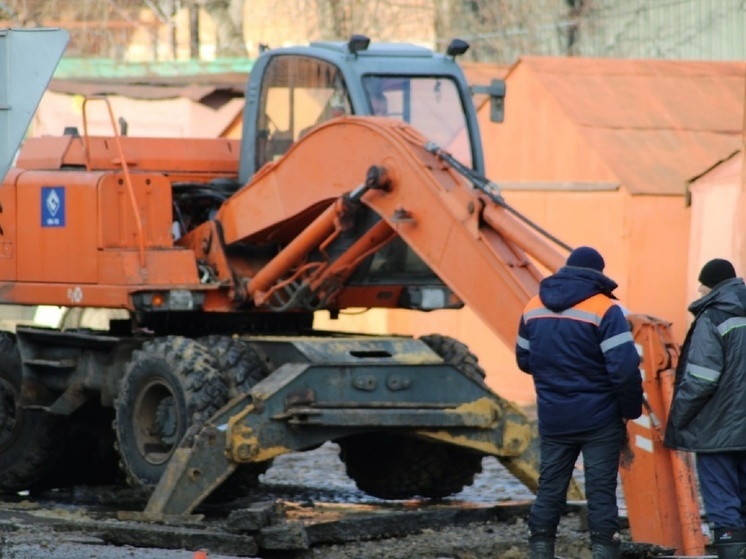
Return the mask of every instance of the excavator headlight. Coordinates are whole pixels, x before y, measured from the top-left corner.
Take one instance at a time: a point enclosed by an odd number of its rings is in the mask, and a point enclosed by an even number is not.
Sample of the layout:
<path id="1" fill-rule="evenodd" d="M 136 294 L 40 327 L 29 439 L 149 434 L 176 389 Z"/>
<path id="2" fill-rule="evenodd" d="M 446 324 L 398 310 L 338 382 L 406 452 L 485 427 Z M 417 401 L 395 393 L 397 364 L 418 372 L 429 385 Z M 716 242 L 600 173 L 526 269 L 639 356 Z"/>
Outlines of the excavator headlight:
<path id="1" fill-rule="evenodd" d="M 204 304 L 204 293 L 180 289 L 152 292 L 143 292 L 133 295 L 133 301 L 135 308 L 139 311 L 187 311 L 199 309 Z"/>
<path id="2" fill-rule="evenodd" d="M 413 286 L 407 288 L 408 307 L 425 311 L 432 310 L 450 308 L 459 308 L 463 305 L 453 293 L 447 287 L 427 287 Z"/>
<path id="3" fill-rule="evenodd" d="M 194 298 L 191 291 L 187 290 L 172 290 L 168 292 L 169 296 L 169 306 L 171 310 L 194 310 Z"/>

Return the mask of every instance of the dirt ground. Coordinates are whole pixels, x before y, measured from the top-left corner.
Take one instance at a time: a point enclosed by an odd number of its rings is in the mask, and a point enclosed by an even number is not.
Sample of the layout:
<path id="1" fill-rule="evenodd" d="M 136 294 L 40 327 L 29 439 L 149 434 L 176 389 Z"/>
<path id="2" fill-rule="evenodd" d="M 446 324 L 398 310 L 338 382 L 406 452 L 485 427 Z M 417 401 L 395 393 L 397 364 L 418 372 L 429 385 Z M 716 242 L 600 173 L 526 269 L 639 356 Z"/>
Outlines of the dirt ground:
<path id="1" fill-rule="evenodd" d="M 314 522 L 317 528 L 327 516 L 338 514 L 340 510 L 355 511 L 359 521 L 353 522 L 337 543 L 316 542 L 307 549 L 273 551 L 259 550 L 247 555 L 246 549 L 225 554 L 225 539 L 233 536 L 218 533 L 205 538 L 203 547 L 199 537 L 181 541 L 182 527 L 160 527 L 155 537 L 164 543 L 154 545 L 152 533 L 148 538 L 114 536 L 109 528 L 118 526 L 114 513 L 101 513 L 98 504 L 105 500 L 103 494 L 82 490 L 52 504 L 43 498 L 23 498 L 0 505 L 0 559 L 83 559 L 87 558 L 118 559 L 128 558 L 193 559 L 201 546 L 209 559 L 233 559 L 240 557 L 271 559 L 519 559 L 528 557 L 525 516 L 533 495 L 494 459 L 486 458 L 474 484 L 452 498 L 436 504 L 412 501 L 389 503 L 364 495 L 346 476 L 335 445 L 329 443 L 311 452 L 290 454 L 278 457 L 263 477 L 262 485 L 251 498 L 259 501 L 277 503 L 284 515 L 282 522 L 300 524 L 312 534 Z M 556 553 L 566 559 L 587 559 L 591 557 L 587 532 L 583 528 L 582 507 L 576 506 L 562 519 Z M 395 521 L 381 529 L 380 519 L 388 513 Z M 626 558 L 659 556 L 660 550 L 654 554 L 622 554 Z M 440 519 L 430 526 L 425 518 Z M 582 482 L 582 473 L 578 470 L 578 479 Z M 372 533 L 380 536 L 369 540 Z"/>
<path id="2" fill-rule="evenodd" d="M 344 543 L 316 545 L 305 551 L 288 551 L 260 552 L 251 556 L 264 558 L 323 559 L 517 559 L 527 557 L 525 521 L 519 518 L 509 522 L 479 522 L 436 529 L 425 528 L 415 534 L 397 537 Z M 53 509 L 28 513 L 16 512 L 0 522 L 0 559 L 27 559 L 43 557 L 62 559 L 100 558 L 105 559 L 156 558 L 171 559 L 196 557 L 194 549 L 170 549 L 158 547 L 138 547 L 134 545 L 114 545 L 105 538 L 87 531 L 72 532 L 53 530 L 48 521 L 53 517 L 56 522 L 62 517 L 74 521 L 74 516 L 87 517 L 85 509 L 72 512 Z M 564 557 L 580 559 L 590 558 L 586 535 L 580 530 L 578 515 L 570 514 L 563 521 L 556 551 Z M 228 555 L 212 552 L 209 543 L 203 548 L 210 559 L 234 559 L 245 555 Z"/>

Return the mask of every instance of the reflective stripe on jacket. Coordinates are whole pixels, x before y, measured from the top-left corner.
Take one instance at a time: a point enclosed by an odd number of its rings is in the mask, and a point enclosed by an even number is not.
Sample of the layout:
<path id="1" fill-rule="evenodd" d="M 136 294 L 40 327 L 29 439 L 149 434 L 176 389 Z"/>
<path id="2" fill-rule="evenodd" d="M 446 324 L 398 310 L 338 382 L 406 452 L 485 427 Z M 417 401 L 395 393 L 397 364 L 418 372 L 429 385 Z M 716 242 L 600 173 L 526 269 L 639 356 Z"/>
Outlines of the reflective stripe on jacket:
<path id="1" fill-rule="evenodd" d="M 535 296 L 526 306 L 520 323 L 516 349 L 517 362 L 520 368 L 533 376 L 536 390 L 540 433 L 544 435 L 560 435 L 596 429 L 623 418 L 632 419 L 640 416 L 642 408 L 642 391 L 638 352 L 622 309 L 606 294 L 597 292 L 565 309 L 548 309 L 540 296 Z"/>
<path id="2" fill-rule="evenodd" d="M 709 293 L 691 304 L 689 310 L 696 315 L 684 343 L 677 368 L 675 393 L 666 430 L 665 446 L 696 452 L 746 451 L 746 286 L 741 278 L 733 278 L 720 284 Z"/>

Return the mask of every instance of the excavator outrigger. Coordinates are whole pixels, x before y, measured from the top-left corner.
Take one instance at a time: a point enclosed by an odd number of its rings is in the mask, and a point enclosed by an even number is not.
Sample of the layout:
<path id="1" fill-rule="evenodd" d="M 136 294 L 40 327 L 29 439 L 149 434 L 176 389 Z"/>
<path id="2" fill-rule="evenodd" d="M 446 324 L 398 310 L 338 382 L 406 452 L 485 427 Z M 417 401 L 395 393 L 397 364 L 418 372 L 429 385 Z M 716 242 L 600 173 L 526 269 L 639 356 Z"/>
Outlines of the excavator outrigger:
<path id="1" fill-rule="evenodd" d="M 246 493 L 275 456 L 336 440 L 348 474 L 364 492 L 383 498 L 445 497 L 471 483 L 485 455 L 493 455 L 532 490 L 538 482 L 536 427 L 517 406 L 488 389 L 476 356 L 462 342 L 437 334 L 422 337 L 357 335 L 313 330 L 313 313 L 323 309 L 334 315 L 347 308 L 405 308 L 423 311 L 470 306 L 503 341 L 513 344 L 520 313 L 543 277 L 538 265 L 553 272 L 563 264 L 564 256 L 504 200 L 497 186 L 484 178 L 484 164 L 474 104 L 456 59 L 469 45 L 454 40 L 445 56 L 409 44 L 377 45 L 358 35 L 347 42 L 268 50 L 257 59 L 247 85 L 242 141 L 120 137 L 111 108 L 112 137 L 89 136 L 85 103 L 82 134 L 28 139 L 1 187 L 0 303 L 126 309 L 130 319 L 112 321 L 107 331 L 21 327 L 1 339 L 0 388 L 7 411 L 0 448 L 0 487 L 7 491 L 60 483 L 59 472 L 48 467 L 72 432 L 95 431 L 95 445 L 73 456 L 73 470 L 91 473 L 90 456 L 113 451 L 129 483 L 149 494 L 146 515 L 185 515 L 215 492 Z M 643 355 L 648 412 L 633 427 L 623 470 L 633 538 L 697 554 L 703 547 L 690 464 L 662 447 L 659 432 L 667 408 L 660 398 L 678 354 L 666 324 L 634 314 L 630 319 Z M 496 81 L 486 89 L 499 119 L 505 84 Z M 662 490 L 668 492 L 654 512 L 635 505 Z M 387 115 L 375 114 L 384 98 Z M 644 461 L 642 448 L 655 459 Z"/>

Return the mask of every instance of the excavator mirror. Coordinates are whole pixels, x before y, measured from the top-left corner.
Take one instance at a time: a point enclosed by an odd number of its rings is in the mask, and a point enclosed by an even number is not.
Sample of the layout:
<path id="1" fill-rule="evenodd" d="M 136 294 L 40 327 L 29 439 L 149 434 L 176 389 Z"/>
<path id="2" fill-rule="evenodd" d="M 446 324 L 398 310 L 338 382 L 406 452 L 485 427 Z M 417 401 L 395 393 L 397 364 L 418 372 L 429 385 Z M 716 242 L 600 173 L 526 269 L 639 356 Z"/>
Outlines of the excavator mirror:
<path id="1" fill-rule="evenodd" d="M 359 51 L 363 51 L 368 49 L 370 43 L 370 39 L 363 35 L 353 35 L 348 42 L 348 48 L 349 52 L 356 55 Z"/>
<path id="2" fill-rule="evenodd" d="M 25 133 L 69 40 L 68 32 L 61 29 L 0 29 L 0 181 L 4 178 L 13 161 L 17 149 Z"/>
<path id="3" fill-rule="evenodd" d="M 455 58 L 457 56 L 462 55 L 466 53 L 470 46 L 466 41 L 459 39 L 453 39 L 447 48 L 447 55 Z"/>
<path id="4" fill-rule="evenodd" d="M 493 122 L 503 122 L 504 118 L 504 102 L 506 91 L 506 85 L 503 80 L 493 79 L 489 86 L 472 86 L 471 89 L 472 94 L 487 94 L 490 98 L 490 120 Z"/>

